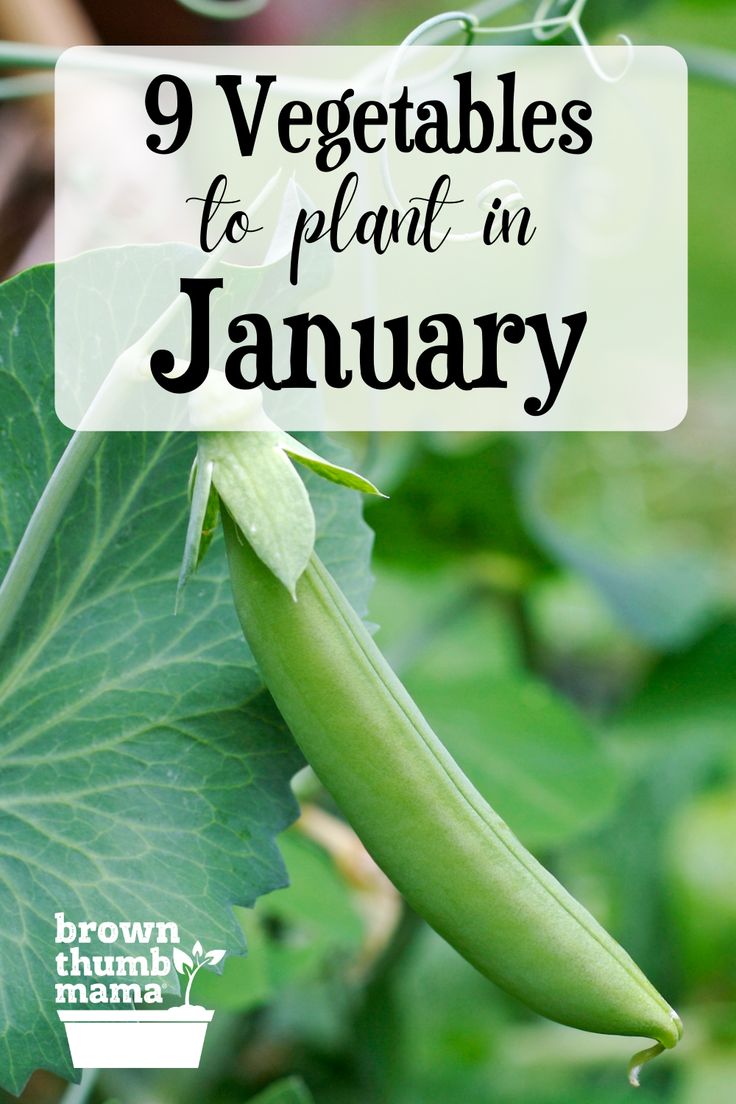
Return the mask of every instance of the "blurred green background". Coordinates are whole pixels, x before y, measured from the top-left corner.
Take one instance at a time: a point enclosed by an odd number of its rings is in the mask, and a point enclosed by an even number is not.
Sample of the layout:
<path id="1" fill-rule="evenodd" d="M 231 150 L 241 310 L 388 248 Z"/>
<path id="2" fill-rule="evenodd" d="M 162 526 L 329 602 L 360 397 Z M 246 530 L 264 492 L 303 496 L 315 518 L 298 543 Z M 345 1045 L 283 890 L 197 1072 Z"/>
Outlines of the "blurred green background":
<path id="1" fill-rule="evenodd" d="M 252 948 L 249 959 L 230 961 L 223 979 L 203 979 L 200 998 L 218 1008 L 199 1071 L 105 1071 L 66 1093 L 65 1104 L 116 1100 L 124 1104 L 300 1104 L 505 1104 L 654 1104 L 725 1104 L 736 1099 L 736 513 L 734 509 L 736 382 L 734 346 L 736 283 L 736 5 L 726 0 L 590 0 L 584 19 L 596 41 L 625 30 L 634 41 L 675 44 L 690 57 L 690 411 L 683 425 L 666 435 L 401 435 L 352 440 L 358 466 L 392 496 L 366 509 L 376 536 L 372 615 L 380 643 L 461 765 L 522 838 L 627 948 L 686 1021 L 682 1047 L 645 1069 L 637 1096 L 626 1083 L 630 1041 L 578 1033 L 543 1021 L 488 984 L 416 918 L 399 910 L 389 891 L 342 848 L 334 811 L 312 778 L 301 779 L 302 795 L 333 818 L 288 833 L 283 842 L 293 886 L 263 900 L 243 921 Z M 395 42 L 438 9 L 421 2 L 337 4 L 301 4 L 297 22 L 300 41 Z M 274 0 L 258 23 L 237 25 L 242 40 L 287 38 L 289 6 Z M 23 1094 L 27 1102 L 57 1101 L 64 1087 L 42 1073 Z M 520 3 L 502 18 L 528 17 L 534 6 Z"/>

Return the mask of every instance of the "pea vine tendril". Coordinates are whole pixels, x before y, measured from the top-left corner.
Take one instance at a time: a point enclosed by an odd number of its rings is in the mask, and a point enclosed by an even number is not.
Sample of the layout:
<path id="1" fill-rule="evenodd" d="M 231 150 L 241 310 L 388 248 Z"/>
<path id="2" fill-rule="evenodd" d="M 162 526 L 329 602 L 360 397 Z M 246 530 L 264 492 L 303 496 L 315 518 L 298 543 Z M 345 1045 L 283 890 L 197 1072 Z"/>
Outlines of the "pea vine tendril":
<path id="1" fill-rule="evenodd" d="M 628 71 L 633 60 L 634 49 L 630 38 L 622 33 L 618 37 L 627 48 L 627 56 L 621 71 L 615 74 L 608 74 L 597 60 L 589 40 L 582 26 L 581 18 L 588 0 L 572 0 L 568 9 L 557 15 L 549 14 L 569 0 L 541 0 L 532 19 L 526 22 L 493 26 L 482 26 L 478 14 L 473 11 L 450 11 L 433 16 L 414 28 L 399 46 L 399 54 L 424 38 L 436 42 L 454 33 L 446 29 L 448 24 L 457 23 L 465 36 L 465 45 L 472 45 L 485 36 L 514 34 L 529 31 L 538 42 L 545 42 L 557 38 L 569 31 L 575 36 L 595 74 L 603 81 L 614 83 L 622 79 Z M 435 36 L 431 33 L 442 27 L 446 28 L 440 36 Z"/>
<path id="2" fill-rule="evenodd" d="M 494 26 L 481 26 L 478 12 L 457 10 L 441 13 L 426 20 L 413 29 L 399 45 L 389 66 L 383 84 L 384 102 L 409 48 L 423 42 L 436 43 L 459 32 L 463 34 L 464 40 L 460 50 L 475 44 L 484 36 L 531 32 L 539 42 L 549 41 L 569 31 L 575 36 L 595 74 L 602 80 L 613 84 L 624 77 L 633 60 L 633 45 L 626 35 L 619 36 L 627 46 L 627 58 L 621 71 L 614 75 L 606 73 L 598 62 L 580 22 L 587 0 L 573 0 L 568 9 L 558 15 L 551 15 L 555 8 L 568 0 L 540 0 L 532 21 Z M 475 199 L 479 210 L 488 210 L 495 196 L 500 199 L 502 207 L 511 211 L 524 201 L 516 181 L 504 179 L 492 182 L 480 191 Z M 406 209 L 396 191 L 389 164 L 388 153 L 384 150 L 381 155 L 381 171 L 385 189 L 396 209 L 403 213 Z M 452 242 L 466 242 L 481 238 L 482 231 L 441 235 L 440 231 L 431 231 L 435 240 L 442 238 Z M 432 73 L 424 79 L 430 79 L 436 74 Z"/>

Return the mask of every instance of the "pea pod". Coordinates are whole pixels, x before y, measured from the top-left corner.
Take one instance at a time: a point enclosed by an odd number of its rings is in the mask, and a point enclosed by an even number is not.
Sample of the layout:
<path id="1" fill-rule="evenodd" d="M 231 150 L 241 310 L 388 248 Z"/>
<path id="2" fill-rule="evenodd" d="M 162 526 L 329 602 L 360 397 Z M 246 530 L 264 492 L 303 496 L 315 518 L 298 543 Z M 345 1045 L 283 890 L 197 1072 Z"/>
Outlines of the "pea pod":
<path id="1" fill-rule="evenodd" d="M 223 518 L 235 604 L 246 637 L 272 694 L 302 751 L 374 857 L 414 909 L 484 975 L 546 1017 L 577 1028 L 602 1033 L 650 1037 L 656 1044 L 632 1058 L 629 1077 L 635 1085 L 640 1064 L 679 1041 L 682 1029 L 679 1018 L 626 953 L 595 920 L 526 849 L 471 784 L 438 739 L 319 559 L 313 555 L 296 588 L 296 602 L 256 555 L 225 511 Z"/>

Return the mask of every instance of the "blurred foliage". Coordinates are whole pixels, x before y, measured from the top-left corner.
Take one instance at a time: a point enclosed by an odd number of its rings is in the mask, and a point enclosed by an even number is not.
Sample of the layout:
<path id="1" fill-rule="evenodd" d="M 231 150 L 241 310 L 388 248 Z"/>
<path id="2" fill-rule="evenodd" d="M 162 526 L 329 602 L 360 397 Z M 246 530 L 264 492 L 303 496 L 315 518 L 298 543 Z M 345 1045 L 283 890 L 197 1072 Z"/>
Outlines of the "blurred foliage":
<path id="1" fill-rule="evenodd" d="M 736 549 L 736 521 L 722 518 L 731 494 L 731 483 L 724 470 L 722 477 L 712 475 L 716 459 L 729 455 L 731 437 L 720 452 L 717 429 L 709 434 L 705 450 L 699 447 L 689 424 L 688 433 L 670 434 L 670 439 L 651 435 L 597 434 L 556 435 L 534 443 L 524 468 L 522 492 L 529 527 L 552 557 L 594 585 L 623 625 L 644 642 L 667 648 L 688 642 L 709 624 L 733 578 L 733 554 Z"/>
<path id="2" fill-rule="evenodd" d="M 265 1004 L 285 985 L 302 983 L 337 970 L 359 951 L 363 935 L 361 919 L 346 891 L 344 882 L 324 852 L 293 828 L 279 838 L 279 844 L 289 872 L 290 886 L 260 899 L 254 910 L 236 909 L 250 949 L 247 957 L 228 957 L 221 977 L 202 970 L 195 981 L 193 999 L 215 1009 L 243 1011 Z"/>
<path id="3" fill-rule="evenodd" d="M 675 920 L 682 971 L 689 984 L 712 988 L 715 993 L 722 991 L 726 1000 L 736 985 L 736 959 L 733 952 L 736 940 L 736 788 L 730 787 L 698 795 L 678 813 L 670 827 L 666 855 L 672 891 L 671 906 Z"/>
<path id="4" fill-rule="evenodd" d="M 313 1104 L 313 1098 L 301 1078 L 291 1077 L 271 1086 L 252 1100 L 254 1104 Z"/>

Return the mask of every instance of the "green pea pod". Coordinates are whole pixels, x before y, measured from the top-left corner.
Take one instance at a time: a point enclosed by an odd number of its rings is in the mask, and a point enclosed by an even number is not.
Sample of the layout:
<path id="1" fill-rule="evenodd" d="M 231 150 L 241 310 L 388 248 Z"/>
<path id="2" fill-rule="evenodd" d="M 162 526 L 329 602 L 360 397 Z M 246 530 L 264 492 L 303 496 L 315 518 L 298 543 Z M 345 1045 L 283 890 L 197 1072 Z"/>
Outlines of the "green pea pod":
<path id="1" fill-rule="evenodd" d="M 630 1078 L 635 1085 L 641 1063 L 679 1042 L 682 1021 L 625 952 L 595 920 L 525 848 L 472 785 L 438 739 L 319 559 L 313 555 L 297 586 L 296 603 L 254 552 L 224 510 L 223 519 L 236 608 L 246 637 L 276 703 L 309 762 L 350 821 L 371 854 L 415 910 L 484 975 L 546 1017 L 591 1032 L 650 1037 L 657 1043 L 631 1060 Z"/>

